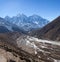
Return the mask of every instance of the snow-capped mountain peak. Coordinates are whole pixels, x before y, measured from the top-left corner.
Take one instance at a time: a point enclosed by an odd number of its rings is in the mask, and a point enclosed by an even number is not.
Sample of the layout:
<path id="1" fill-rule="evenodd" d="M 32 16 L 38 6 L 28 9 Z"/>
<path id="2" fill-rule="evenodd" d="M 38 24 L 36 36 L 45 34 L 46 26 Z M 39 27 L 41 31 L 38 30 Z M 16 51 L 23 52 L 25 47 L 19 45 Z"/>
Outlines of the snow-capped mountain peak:
<path id="1" fill-rule="evenodd" d="M 47 24 L 48 24 L 49 21 L 45 19 L 44 19 L 41 17 L 37 15 L 33 15 L 28 17 L 26 15 L 22 14 L 18 14 L 17 16 L 9 17 L 5 17 L 6 20 L 12 23 L 18 25 L 16 26 L 20 26 L 18 27 L 22 29 L 25 31 L 33 30 L 34 29 L 41 28 Z"/>

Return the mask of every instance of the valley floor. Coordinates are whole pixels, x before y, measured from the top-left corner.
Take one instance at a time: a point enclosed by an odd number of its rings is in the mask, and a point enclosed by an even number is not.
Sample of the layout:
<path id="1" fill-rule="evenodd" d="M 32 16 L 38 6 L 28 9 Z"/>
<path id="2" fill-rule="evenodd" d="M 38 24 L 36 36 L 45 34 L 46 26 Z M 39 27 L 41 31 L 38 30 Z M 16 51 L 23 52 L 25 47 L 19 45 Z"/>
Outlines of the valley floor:
<path id="1" fill-rule="evenodd" d="M 28 36 L 24 36 L 23 38 L 19 37 L 18 37 L 16 41 L 18 48 L 17 49 L 13 46 L 8 44 L 5 42 L 1 42 L 1 39 L 0 42 L 0 62 L 60 62 L 60 42 L 58 41 L 53 41 L 43 40 L 36 38 Z"/>

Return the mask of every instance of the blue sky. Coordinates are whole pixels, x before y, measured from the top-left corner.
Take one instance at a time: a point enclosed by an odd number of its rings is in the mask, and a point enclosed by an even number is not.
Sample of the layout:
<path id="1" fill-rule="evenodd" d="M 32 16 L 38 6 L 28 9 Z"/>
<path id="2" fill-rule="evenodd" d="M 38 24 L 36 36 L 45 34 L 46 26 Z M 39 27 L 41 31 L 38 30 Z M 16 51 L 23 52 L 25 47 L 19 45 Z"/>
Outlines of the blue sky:
<path id="1" fill-rule="evenodd" d="M 60 0 L 0 0 L 0 17 L 5 17 L 6 15 L 13 16 L 17 15 L 18 13 L 22 14 L 22 13 L 28 16 L 35 14 L 40 15 L 42 17 L 51 21 L 52 20 L 60 15 Z"/>

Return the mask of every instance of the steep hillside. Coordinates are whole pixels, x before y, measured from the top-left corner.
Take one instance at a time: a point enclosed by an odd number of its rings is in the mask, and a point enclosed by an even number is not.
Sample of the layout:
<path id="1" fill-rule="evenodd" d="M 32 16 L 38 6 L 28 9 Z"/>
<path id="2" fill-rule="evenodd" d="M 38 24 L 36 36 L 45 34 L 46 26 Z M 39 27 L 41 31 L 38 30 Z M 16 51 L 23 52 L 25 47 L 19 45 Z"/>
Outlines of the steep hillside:
<path id="1" fill-rule="evenodd" d="M 56 40 L 60 41 L 60 16 L 58 17 L 50 23 L 45 26 L 41 29 L 36 30 L 31 32 L 30 34 L 38 38 L 46 39 L 51 40 Z"/>

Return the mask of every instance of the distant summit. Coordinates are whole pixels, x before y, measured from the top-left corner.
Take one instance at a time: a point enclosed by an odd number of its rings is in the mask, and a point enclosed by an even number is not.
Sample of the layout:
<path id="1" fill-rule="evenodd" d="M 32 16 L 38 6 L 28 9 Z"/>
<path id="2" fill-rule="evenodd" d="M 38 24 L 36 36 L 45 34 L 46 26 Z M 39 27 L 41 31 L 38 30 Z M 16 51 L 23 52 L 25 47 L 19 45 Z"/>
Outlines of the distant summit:
<path id="1" fill-rule="evenodd" d="M 34 29 L 41 28 L 47 24 L 49 23 L 49 21 L 37 15 L 33 15 L 28 17 L 26 15 L 22 14 L 17 14 L 19 15 L 11 17 L 7 16 L 5 17 L 5 21 L 6 19 L 7 21 L 12 23 L 16 25 L 21 29 L 25 31 L 29 31 Z"/>

